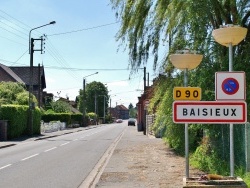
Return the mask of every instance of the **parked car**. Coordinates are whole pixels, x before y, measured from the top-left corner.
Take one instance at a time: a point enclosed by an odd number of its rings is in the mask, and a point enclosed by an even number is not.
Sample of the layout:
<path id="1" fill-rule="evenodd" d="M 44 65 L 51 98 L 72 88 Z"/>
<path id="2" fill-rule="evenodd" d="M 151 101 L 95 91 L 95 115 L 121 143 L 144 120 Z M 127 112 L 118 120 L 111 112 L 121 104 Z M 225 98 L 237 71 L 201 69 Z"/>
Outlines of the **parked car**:
<path id="1" fill-rule="evenodd" d="M 116 123 L 122 123 L 124 121 L 122 119 L 118 119 L 117 118 Z"/>
<path id="2" fill-rule="evenodd" d="M 128 126 L 132 125 L 135 126 L 135 124 L 136 120 L 133 118 L 129 118 L 128 121 Z"/>

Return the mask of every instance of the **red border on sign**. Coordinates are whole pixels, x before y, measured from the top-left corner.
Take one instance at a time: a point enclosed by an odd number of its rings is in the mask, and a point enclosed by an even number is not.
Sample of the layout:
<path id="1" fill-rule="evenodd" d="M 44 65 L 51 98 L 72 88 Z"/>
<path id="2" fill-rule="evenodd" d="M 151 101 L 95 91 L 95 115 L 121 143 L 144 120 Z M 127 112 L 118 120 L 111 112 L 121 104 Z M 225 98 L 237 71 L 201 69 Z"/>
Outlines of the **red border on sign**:
<path id="1" fill-rule="evenodd" d="M 173 103 L 173 121 L 176 123 L 191 123 L 210 124 L 212 123 L 217 124 L 236 123 L 246 123 L 247 119 L 246 120 L 247 114 L 247 107 L 246 102 L 242 101 L 243 102 L 223 101 L 195 101 L 191 102 L 181 101 L 176 101 L 174 102 Z M 234 119 L 236 120 L 230 119 L 227 120 L 223 119 L 213 119 L 209 118 L 199 119 L 177 119 L 177 112 L 176 112 L 178 104 L 179 105 L 195 105 L 193 106 L 202 105 L 207 105 L 211 106 L 213 105 L 215 106 L 232 105 L 242 106 L 243 111 L 242 118 L 240 119 Z"/>

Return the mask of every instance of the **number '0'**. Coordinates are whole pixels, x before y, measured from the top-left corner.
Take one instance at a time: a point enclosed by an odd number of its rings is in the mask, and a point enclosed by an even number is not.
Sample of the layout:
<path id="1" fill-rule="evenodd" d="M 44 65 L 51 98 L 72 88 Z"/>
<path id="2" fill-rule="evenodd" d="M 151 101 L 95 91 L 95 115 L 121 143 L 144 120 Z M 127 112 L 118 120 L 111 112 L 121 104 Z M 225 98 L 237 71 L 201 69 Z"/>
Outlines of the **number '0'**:
<path id="1" fill-rule="evenodd" d="M 199 95 L 198 91 L 196 90 L 195 89 L 192 93 L 192 97 L 197 98 Z M 186 97 L 187 98 L 189 98 L 191 96 L 191 92 L 188 90 L 185 91 Z"/>

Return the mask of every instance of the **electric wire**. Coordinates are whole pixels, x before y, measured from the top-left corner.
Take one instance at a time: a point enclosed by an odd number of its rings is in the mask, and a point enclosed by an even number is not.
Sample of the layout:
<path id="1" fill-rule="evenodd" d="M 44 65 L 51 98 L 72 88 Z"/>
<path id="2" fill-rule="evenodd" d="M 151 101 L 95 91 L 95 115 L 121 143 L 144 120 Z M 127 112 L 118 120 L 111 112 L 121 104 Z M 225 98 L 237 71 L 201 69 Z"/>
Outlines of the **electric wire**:
<path id="1" fill-rule="evenodd" d="M 117 21 L 117 22 L 110 23 L 96 26 L 91 27 L 87 28 L 80 29 L 78 30 L 74 30 L 66 32 L 51 34 L 47 36 L 53 36 L 62 35 L 74 33 L 79 32 L 90 30 L 99 28 L 108 26 L 116 24 L 120 22 L 121 21 Z"/>

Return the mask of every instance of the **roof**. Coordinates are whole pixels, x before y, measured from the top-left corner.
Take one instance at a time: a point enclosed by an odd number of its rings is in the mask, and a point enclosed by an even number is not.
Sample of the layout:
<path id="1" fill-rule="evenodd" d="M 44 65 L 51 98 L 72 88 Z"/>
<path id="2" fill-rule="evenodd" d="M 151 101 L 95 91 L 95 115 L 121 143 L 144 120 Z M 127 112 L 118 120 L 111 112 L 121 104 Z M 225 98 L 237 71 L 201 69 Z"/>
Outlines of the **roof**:
<path id="1" fill-rule="evenodd" d="M 119 110 L 130 110 L 127 108 L 123 105 L 118 105 L 115 107 Z"/>
<path id="2" fill-rule="evenodd" d="M 29 66 L 19 67 L 10 66 L 9 68 L 19 77 L 21 78 L 26 85 L 29 85 L 30 79 L 30 68 Z M 45 75 L 43 66 L 38 66 L 34 66 L 33 69 L 33 85 L 39 85 L 39 71 L 40 68 L 41 83 L 43 89 L 47 87 L 46 86 Z"/>
<path id="3" fill-rule="evenodd" d="M 14 73 L 16 72 L 14 72 L 8 67 L 2 64 L 0 64 L 0 68 L 1 68 L 11 77 L 16 81 L 20 83 L 25 84 L 25 82 L 16 74 Z"/>

